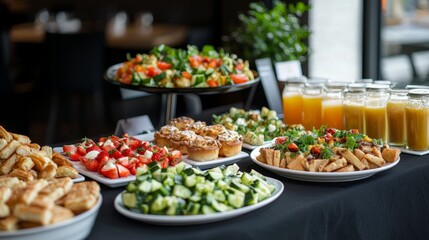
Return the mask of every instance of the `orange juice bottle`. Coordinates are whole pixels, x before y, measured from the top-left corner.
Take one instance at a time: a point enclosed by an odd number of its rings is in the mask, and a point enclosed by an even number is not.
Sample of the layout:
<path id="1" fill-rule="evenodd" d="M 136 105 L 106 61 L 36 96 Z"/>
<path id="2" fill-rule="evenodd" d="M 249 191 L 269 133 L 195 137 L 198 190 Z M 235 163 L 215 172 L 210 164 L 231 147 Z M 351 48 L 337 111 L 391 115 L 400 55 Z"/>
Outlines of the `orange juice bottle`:
<path id="1" fill-rule="evenodd" d="M 302 97 L 304 86 L 305 80 L 300 78 L 292 79 L 287 81 L 282 93 L 283 111 L 284 118 L 283 119 L 285 124 L 291 125 L 294 124 L 302 124 Z"/>
<path id="2" fill-rule="evenodd" d="M 414 89 L 409 91 L 409 100 L 406 107 L 406 115 L 407 137 L 407 147 L 412 150 L 422 151 L 429 149 L 429 89 Z"/>
<path id="3" fill-rule="evenodd" d="M 318 83 L 307 83 L 304 90 L 302 110 L 302 123 L 306 130 L 311 130 L 314 128 L 318 129 L 321 125 L 322 121 L 322 104 L 323 92 L 324 84 Z"/>
<path id="4" fill-rule="evenodd" d="M 391 145 L 404 146 L 406 141 L 406 131 L 405 114 L 405 110 L 408 99 L 407 95 L 409 90 L 391 90 L 389 99 L 386 105 L 387 122 L 388 130 L 388 143 Z"/>
<path id="5" fill-rule="evenodd" d="M 366 84 L 362 83 L 357 83 L 355 84 L 349 84 L 346 92 L 344 98 L 343 105 L 344 125 L 344 129 L 348 130 L 351 129 L 357 129 L 361 133 L 365 133 L 364 122 L 364 109 L 366 94 Z"/>
<path id="6" fill-rule="evenodd" d="M 388 91 L 390 87 L 387 85 L 375 84 L 371 84 L 367 86 L 367 91 L 364 111 L 365 127 L 365 132 L 369 137 L 379 139 L 383 139 L 383 141 L 387 141 L 387 128 L 386 109 L 386 105 L 389 95 Z"/>
<path id="7" fill-rule="evenodd" d="M 343 94 L 346 84 L 339 82 L 332 82 L 327 84 L 327 89 L 322 101 L 322 124 L 334 128 L 339 129 L 343 129 Z"/>

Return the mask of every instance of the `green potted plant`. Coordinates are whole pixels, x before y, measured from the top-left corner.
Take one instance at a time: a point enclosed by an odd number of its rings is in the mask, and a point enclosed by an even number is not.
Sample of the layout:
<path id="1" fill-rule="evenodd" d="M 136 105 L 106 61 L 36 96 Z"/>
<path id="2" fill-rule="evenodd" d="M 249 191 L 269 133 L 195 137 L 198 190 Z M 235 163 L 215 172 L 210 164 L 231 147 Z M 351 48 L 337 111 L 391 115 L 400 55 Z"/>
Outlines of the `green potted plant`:
<path id="1" fill-rule="evenodd" d="M 300 2 L 293 4 L 286 5 L 285 3 L 279 1 L 275 1 L 272 9 L 267 8 L 263 3 L 250 3 L 250 8 L 247 14 L 240 14 L 239 17 L 241 24 L 231 35 L 231 40 L 240 53 L 241 52 L 244 58 L 253 62 L 257 59 L 264 58 L 269 58 L 276 64 L 284 62 L 294 61 L 299 64 L 299 70 L 301 71 L 301 62 L 306 60 L 309 50 L 306 42 L 310 34 L 309 26 L 303 26 L 300 21 L 299 17 L 310 9 L 310 6 Z M 277 67 L 275 69 L 282 69 Z"/>

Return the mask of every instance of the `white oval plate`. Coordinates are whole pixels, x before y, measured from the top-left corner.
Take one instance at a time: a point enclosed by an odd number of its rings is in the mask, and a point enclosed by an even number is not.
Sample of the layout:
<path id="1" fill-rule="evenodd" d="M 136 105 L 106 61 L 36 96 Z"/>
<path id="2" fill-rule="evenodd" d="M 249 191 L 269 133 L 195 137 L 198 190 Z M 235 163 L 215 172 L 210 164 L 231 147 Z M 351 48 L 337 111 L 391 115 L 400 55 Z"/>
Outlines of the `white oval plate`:
<path id="1" fill-rule="evenodd" d="M 50 240 L 55 240 L 59 239 L 68 240 L 75 240 L 85 239 L 90 233 L 97 216 L 100 207 L 102 202 L 102 195 L 100 194 L 96 205 L 89 210 L 72 218 L 58 223 L 45 226 L 6 232 L 0 230 L 0 239 L 5 240 L 33 240 L 37 239 Z"/>
<path id="2" fill-rule="evenodd" d="M 260 148 L 268 146 L 262 146 L 255 149 L 251 152 L 250 156 L 253 162 L 262 167 L 278 175 L 292 179 L 304 181 L 315 182 L 340 182 L 353 181 L 362 179 L 367 178 L 379 172 L 384 171 L 393 167 L 400 162 L 400 158 L 396 161 L 392 163 L 389 163 L 381 167 L 372 169 L 359 171 L 349 172 L 316 172 L 300 171 L 277 167 L 272 166 L 261 162 L 255 158 L 260 154 L 259 152 Z"/>
<path id="3" fill-rule="evenodd" d="M 284 187 L 283 183 L 278 180 L 272 178 L 266 177 L 267 181 L 275 185 L 276 189 L 270 197 L 254 205 L 247 206 L 229 211 L 225 212 L 220 212 L 211 214 L 171 216 L 163 215 L 141 214 L 143 213 L 134 212 L 129 210 L 123 206 L 122 201 L 121 193 L 116 196 L 114 204 L 116 210 L 121 214 L 127 217 L 144 222 L 153 224 L 162 225 L 192 225 L 201 224 L 219 221 L 229 219 L 253 211 L 257 209 L 265 206 L 269 204 L 279 197 L 283 191 Z"/>

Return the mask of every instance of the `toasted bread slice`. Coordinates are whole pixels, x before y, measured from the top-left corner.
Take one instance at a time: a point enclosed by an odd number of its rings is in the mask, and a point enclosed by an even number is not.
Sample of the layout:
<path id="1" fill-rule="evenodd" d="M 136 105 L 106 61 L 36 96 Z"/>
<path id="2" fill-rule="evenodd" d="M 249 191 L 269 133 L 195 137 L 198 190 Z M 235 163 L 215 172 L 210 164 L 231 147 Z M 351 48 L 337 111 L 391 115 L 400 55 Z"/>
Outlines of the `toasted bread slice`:
<path id="1" fill-rule="evenodd" d="M 9 174 L 9 176 L 14 177 L 16 177 L 23 181 L 27 182 L 29 181 L 33 181 L 35 179 L 33 175 L 27 171 L 21 169 L 15 168 Z"/>
<path id="2" fill-rule="evenodd" d="M 278 167 L 279 167 L 280 163 L 281 154 L 280 150 L 274 150 L 273 159 L 273 166 Z"/>
<path id="3" fill-rule="evenodd" d="M 31 143 L 31 141 L 29 137 L 24 135 L 13 133 L 11 133 L 13 138 L 14 139 L 20 143 L 23 144 L 27 144 L 27 145 Z"/>
<path id="4" fill-rule="evenodd" d="M 0 230 L 6 231 L 10 231 L 18 229 L 18 224 L 19 220 L 16 216 L 12 215 L 9 216 L 5 218 L 1 219 L 0 220 Z"/>
<path id="5" fill-rule="evenodd" d="M 0 150 L 4 149 L 6 147 L 8 143 L 6 139 L 2 138 L 0 138 Z"/>
<path id="6" fill-rule="evenodd" d="M 74 217 L 74 214 L 70 209 L 59 206 L 54 206 L 52 209 L 52 215 L 51 224 L 57 223 L 71 218 Z"/>
<path id="7" fill-rule="evenodd" d="M 363 170 L 365 167 L 365 165 L 352 153 L 347 149 L 342 149 L 338 151 L 349 163 L 354 165 L 358 170 Z"/>
<path id="8" fill-rule="evenodd" d="M 36 197 L 41 189 L 42 189 L 48 185 L 48 183 L 46 180 L 42 179 L 39 179 L 29 183 L 28 184 L 21 196 L 19 201 L 26 204 L 30 204 Z"/>
<path id="9" fill-rule="evenodd" d="M 4 176 L 0 178 L 0 187 L 5 187 L 12 188 L 21 181 L 16 177 L 15 177 Z"/>
<path id="10" fill-rule="evenodd" d="M 32 151 L 32 149 L 27 145 L 21 145 L 16 149 L 16 153 L 21 156 L 28 156 Z"/>
<path id="11" fill-rule="evenodd" d="M 329 160 L 327 159 L 313 159 L 307 162 L 309 162 L 309 170 L 307 170 L 311 172 L 315 172 L 322 171 L 318 169 L 323 169 L 329 162 Z"/>
<path id="12" fill-rule="evenodd" d="M 382 157 L 385 161 L 390 163 L 393 162 L 394 162 L 399 159 L 400 151 L 399 149 L 391 148 L 385 148 L 382 153 Z"/>
<path id="13" fill-rule="evenodd" d="M 267 164 L 272 165 L 273 165 L 274 157 L 274 149 L 268 148 L 267 150 L 266 148 L 265 155 L 265 159 L 266 157 Z"/>
<path id="14" fill-rule="evenodd" d="M 322 170 L 325 172 L 332 172 L 337 170 L 347 165 L 348 164 L 347 160 L 343 157 L 339 158 L 334 161 L 333 161 L 326 165 L 326 167 Z"/>
<path id="15" fill-rule="evenodd" d="M 1 186 L 0 189 L 0 202 L 7 202 L 10 197 L 11 197 L 12 193 L 12 192 L 11 188 L 3 186 Z"/>
<path id="16" fill-rule="evenodd" d="M 32 206 L 26 204 L 18 203 L 14 208 L 13 214 L 19 219 L 23 221 L 27 221 L 37 223 L 39 223 L 43 225 L 48 225 L 52 218 L 52 213 L 49 209 L 40 207 Z"/>
<path id="17" fill-rule="evenodd" d="M 63 166 L 68 166 L 72 167 L 73 165 L 62 155 L 60 153 L 54 152 L 52 157 L 52 161 L 57 164 L 58 167 Z"/>
<path id="18" fill-rule="evenodd" d="M 365 155 L 365 157 L 368 161 L 369 162 L 370 162 L 380 167 L 386 164 L 386 161 L 379 157 L 373 155 L 369 153 Z"/>
<path id="19" fill-rule="evenodd" d="M 336 172 L 351 172 L 355 171 L 354 166 L 351 164 L 350 164 L 346 165 L 346 166 L 335 171 Z"/>
<path id="20" fill-rule="evenodd" d="M 31 170 L 34 166 L 34 164 L 31 158 L 23 156 L 22 158 L 21 156 L 16 164 L 16 167 L 23 170 L 27 171 Z"/>
<path id="21" fill-rule="evenodd" d="M 16 154 L 12 154 L 6 161 L 4 161 L 0 168 L 0 175 L 5 174 L 7 174 L 11 172 L 18 160 Z"/>
<path id="22" fill-rule="evenodd" d="M 360 160 L 362 161 L 363 157 L 364 159 L 365 153 L 363 151 L 357 148 L 353 150 L 353 152 L 356 157 Z"/>
<path id="23" fill-rule="evenodd" d="M 38 177 L 39 178 L 48 179 L 52 179 L 56 176 L 56 172 L 57 168 L 55 164 L 52 162 L 48 164 L 43 170 L 39 172 Z"/>
<path id="24" fill-rule="evenodd" d="M 78 174 L 77 170 L 75 169 L 71 166 L 61 166 L 57 168 L 55 177 L 59 178 L 64 177 L 69 177 L 73 179 L 77 178 Z"/>
<path id="25" fill-rule="evenodd" d="M 46 153 L 46 157 L 50 158 L 51 159 L 52 159 L 53 153 L 53 151 L 51 147 L 49 146 L 44 146 L 40 149 Z"/>
<path id="26" fill-rule="evenodd" d="M 0 159 L 7 159 L 12 155 L 13 155 L 16 150 L 20 145 L 19 141 L 13 140 L 9 142 L 7 146 L 3 148 L 0 152 Z"/>
<path id="27" fill-rule="evenodd" d="M 288 164 L 287 163 L 287 168 L 294 170 L 305 171 L 304 165 L 303 164 L 306 159 L 301 155 L 296 155 L 298 156 L 294 157 L 292 161 Z"/>
<path id="28" fill-rule="evenodd" d="M 5 129 L 1 126 L 0 127 L 0 138 L 2 138 L 6 140 L 8 142 L 12 141 L 13 140 L 13 136 Z"/>
<path id="29" fill-rule="evenodd" d="M 47 166 L 50 160 L 39 153 L 31 153 L 29 156 L 32 160 L 35 166 L 34 167 L 36 170 L 41 171 Z"/>
<path id="30" fill-rule="evenodd" d="M 3 218 L 7 217 L 9 216 L 11 212 L 8 205 L 7 206 L 4 202 L 0 202 L 0 219 Z"/>

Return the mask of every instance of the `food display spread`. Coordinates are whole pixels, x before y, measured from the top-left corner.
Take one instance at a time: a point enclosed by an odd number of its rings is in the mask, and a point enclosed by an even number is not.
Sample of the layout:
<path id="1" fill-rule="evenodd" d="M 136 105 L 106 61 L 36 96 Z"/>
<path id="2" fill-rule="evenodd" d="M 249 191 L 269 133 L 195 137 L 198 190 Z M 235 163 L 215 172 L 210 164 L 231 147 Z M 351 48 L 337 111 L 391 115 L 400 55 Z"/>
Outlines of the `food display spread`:
<path id="1" fill-rule="evenodd" d="M 232 54 L 226 53 L 223 50 L 217 51 L 211 46 L 205 45 L 201 51 L 195 46 L 189 45 L 187 50 L 181 49 L 175 49 L 164 45 L 160 45 L 152 49 L 149 54 L 138 54 L 134 57 L 129 56 L 127 61 L 118 69 L 115 76 L 115 80 L 123 84 L 138 86 L 172 88 L 209 88 L 246 83 L 255 79 L 255 75 L 249 68 L 249 63 Z"/>
<path id="2" fill-rule="evenodd" d="M 322 127 L 318 130 L 308 131 L 293 129 L 286 131 L 284 136 L 276 138 L 273 146 L 260 148 L 260 154 L 255 158 L 260 162 L 277 167 L 301 171 L 320 172 L 347 172 L 358 171 L 382 167 L 387 163 L 392 163 L 399 159 L 400 150 L 395 148 L 391 148 L 381 140 L 377 139 L 373 139 L 364 134 L 359 134 L 356 129 L 348 130 L 339 130 L 331 128 Z"/>
<path id="3" fill-rule="evenodd" d="M 243 109 L 238 109 L 233 107 L 226 113 L 219 115 L 213 115 L 212 120 L 213 124 L 222 124 L 228 129 L 236 131 L 244 137 L 244 142 L 253 145 L 258 146 L 263 145 L 266 141 L 270 141 L 275 137 L 281 136 L 287 131 L 287 126 L 278 117 L 276 112 L 265 107 L 264 107 L 259 111 L 246 111 Z M 299 125 L 289 126 L 295 128 L 302 129 L 303 127 Z"/>
<path id="4" fill-rule="evenodd" d="M 197 168 L 185 168 L 183 163 L 168 168 L 164 173 L 156 162 L 139 169 L 137 175 L 136 181 L 129 183 L 122 195 L 122 201 L 124 206 L 131 210 L 147 214 L 170 215 L 187 215 L 208 214 L 228 211 L 250 205 L 254 205 L 270 197 L 272 193 L 276 190 L 275 186 L 267 182 L 264 176 L 255 171 L 248 173 L 240 172 L 237 165 L 224 166 L 213 168 L 203 172 Z"/>

